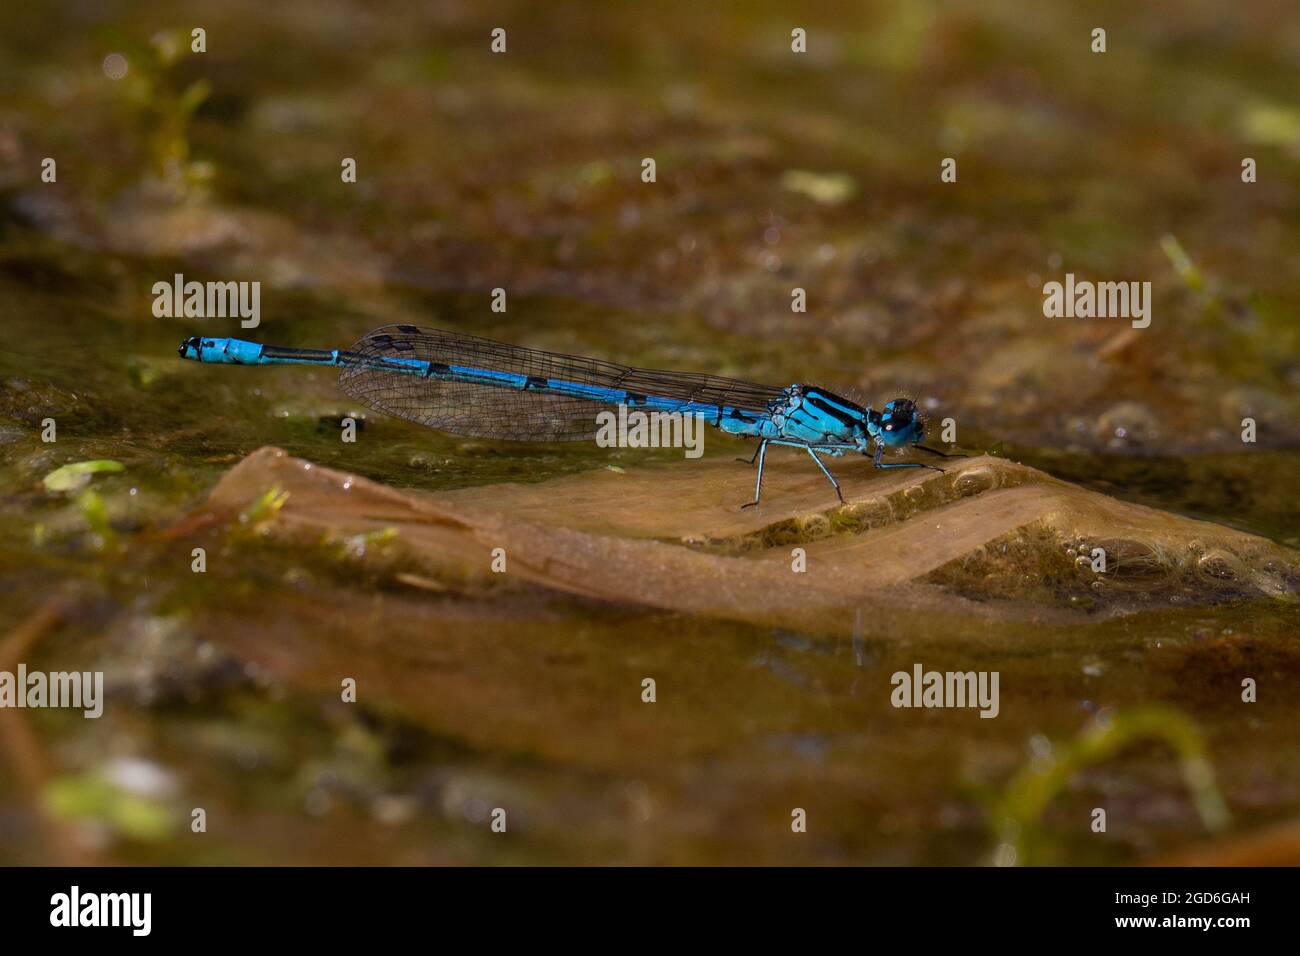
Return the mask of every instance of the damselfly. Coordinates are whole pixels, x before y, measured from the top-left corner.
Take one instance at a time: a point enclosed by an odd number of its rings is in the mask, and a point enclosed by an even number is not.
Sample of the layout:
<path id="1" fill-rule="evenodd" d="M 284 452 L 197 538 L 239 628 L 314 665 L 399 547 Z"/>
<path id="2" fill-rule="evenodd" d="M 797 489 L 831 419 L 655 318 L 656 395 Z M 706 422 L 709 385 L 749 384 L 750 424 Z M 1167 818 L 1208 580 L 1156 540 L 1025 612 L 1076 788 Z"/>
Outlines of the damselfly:
<path id="1" fill-rule="evenodd" d="M 918 462 L 883 462 L 885 449 L 915 446 L 945 457 L 944 453 L 923 446 L 924 421 L 913 401 L 902 397 L 889 402 L 879 411 L 859 405 L 818 386 L 798 384 L 783 388 L 699 373 L 641 369 L 595 359 L 525 348 L 455 332 L 396 325 L 374 330 L 349 350 L 285 348 L 228 338 L 189 337 L 179 347 L 181 357 L 206 363 L 244 365 L 302 364 L 340 367 L 340 388 L 359 402 L 384 413 L 452 433 L 491 439 L 554 441 L 593 439 L 597 431 L 597 412 L 619 404 L 642 411 L 696 415 L 727 434 L 758 439 L 759 444 L 749 464 L 759 467 L 754 500 L 741 507 L 759 504 L 766 451 L 771 444 L 805 449 L 844 501 L 840 486 L 820 457 L 859 453 L 872 457 L 876 468 L 935 468 Z"/>

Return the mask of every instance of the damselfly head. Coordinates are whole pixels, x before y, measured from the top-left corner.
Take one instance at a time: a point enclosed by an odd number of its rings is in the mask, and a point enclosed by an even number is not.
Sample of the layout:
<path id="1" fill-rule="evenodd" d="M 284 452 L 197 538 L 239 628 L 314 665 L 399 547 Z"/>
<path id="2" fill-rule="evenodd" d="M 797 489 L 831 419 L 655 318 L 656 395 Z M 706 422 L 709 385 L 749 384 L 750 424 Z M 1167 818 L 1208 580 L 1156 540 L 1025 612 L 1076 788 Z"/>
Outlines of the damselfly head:
<path id="1" fill-rule="evenodd" d="M 183 341 L 178 349 L 178 353 L 181 357 L 189 359 L 200 359 L 201 339 L 197 336 L 192 336 L 187 338 Z"/>
<path id="2" fill-rule="evenodd" d="M 886 446 L 899 447 L 920 442 L 924 439 L 924 421 L 914 402 L 906 398 L 898 398 L 888 402 L 879 412 L 871 411 L 870 429 L 874 437 Z"/>

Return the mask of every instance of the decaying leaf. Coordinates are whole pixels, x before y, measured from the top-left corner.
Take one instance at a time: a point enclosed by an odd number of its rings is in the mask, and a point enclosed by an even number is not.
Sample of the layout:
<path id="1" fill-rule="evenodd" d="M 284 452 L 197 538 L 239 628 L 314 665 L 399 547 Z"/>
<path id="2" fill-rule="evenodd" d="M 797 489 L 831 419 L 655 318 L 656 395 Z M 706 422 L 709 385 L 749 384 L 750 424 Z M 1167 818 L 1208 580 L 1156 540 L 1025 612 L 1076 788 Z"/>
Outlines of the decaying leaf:
<path id="1" fill-rule="evenodd" d="M 1293 597 L 1300 570 L 1292 553 L 1272 542 L 1238 531 L 1110 499 L 1017 464 L 984 456 L 953 465 L 945 471 L 876 471 L 866 462 L 839 465 L 847 503 L 841 509 L 817 472 L 770 459 L 762 506 L 741 510 L 753 473 L 731 462 L 652 465 L 622 474 L 601 470 L 531 485 L 500 485 L 440 493 L 405 491 L 304 462 L 270 448 L 256 452 L 225 476 L 210 498 L 214 510 L 239 513 L 267 487 L 279 486 L 287 496 L 275 526 L 282 535 L 360 534 L 391 527 L 431 577 L 490 583 L 494 548 L 507 555 L 507 578 L 603 601 L 643 605 L 714 617 L 844 634 L 865 607 L 875 620 L 904 628 L 924 616 L 927 633 L 976 635 L 992 621 L 1013 618 L 1065 621 L 1084 613 L 1116 613 L 1161 601 L 1203 603 L 1244 596 Z M 796 546 L 806 553 L 806 570 L 796 571 L 790 555 Z M 1055 590 L 1045 596 L 1042 582 L 1056 574 Z"/>

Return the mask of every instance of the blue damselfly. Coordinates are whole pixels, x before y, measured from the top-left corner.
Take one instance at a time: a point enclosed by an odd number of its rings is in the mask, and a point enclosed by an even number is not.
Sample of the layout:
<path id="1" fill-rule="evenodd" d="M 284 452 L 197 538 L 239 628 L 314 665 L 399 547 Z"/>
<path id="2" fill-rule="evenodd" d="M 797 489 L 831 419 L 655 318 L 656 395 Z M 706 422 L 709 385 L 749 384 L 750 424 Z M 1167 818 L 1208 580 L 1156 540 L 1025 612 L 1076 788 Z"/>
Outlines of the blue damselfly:
<path id="1" fill-rule="evenodd" d="M 596 359 L 515 346 L 456 332 L 393 324 L 371 332 L 349 350 L 286 348 L 229 338 L 189 337 L 179 347 L 182 358 L 213 364 L 256 365 L 304 364 L 340 367 L 340 387 L 357 401 L 386 414 L 452 433 L 485 438 L 543 442 L 593 439 L 599 412 L 618 405 L 650 412 L 693 415 L 728 434 L 758 439 L 759 445 L 749 463 L 758 465 L 755 497 L 742 508 L 759 504 L 766 448 L 779 445 L 805 449 L 844 501 L 840 486 L 820 457 L 859 453 L 870 456 L 877 468 L 935 468 L 918 462 L 883 462 L 885 449 L 915 446 L 945 457 L 944 453 L 923 446 L 924 420 L 911 399 L 895 398 L 877 412 L 815 385 L 767 386 L 708 374 L 642 369 Z"/>

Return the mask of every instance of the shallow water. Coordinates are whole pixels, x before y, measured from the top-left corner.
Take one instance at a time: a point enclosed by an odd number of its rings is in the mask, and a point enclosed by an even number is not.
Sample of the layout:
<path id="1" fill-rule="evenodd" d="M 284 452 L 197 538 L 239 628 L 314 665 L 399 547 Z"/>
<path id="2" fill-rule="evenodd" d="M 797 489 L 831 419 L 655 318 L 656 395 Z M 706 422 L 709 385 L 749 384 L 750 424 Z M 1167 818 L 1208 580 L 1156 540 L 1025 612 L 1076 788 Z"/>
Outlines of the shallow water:
<path id="1" fill-rule="evenodd" d="M 103 669 L 110 693 L 105 718 L 92 722 L 58 711 L 0 712 L 0 856 L 7 862 L 1007 863 L 994 808 L 1017 772 L 1059 751 L 1093 719 L 1163 704 L 1194 721 L 1233 819 L 1227 834 L 1206 831 L 1166 744 L 1145 742 L 1076 772 L 1026 838 L 1016 862 L 1129 863 L 1229 839 L 1300 814 L 1299 654 L 1294 586 L 1273 597 L 1211 586 L 1148 596 L 1139 554 L 1131 591 L 1082 604 L 1055 537 L 993 538 L 982 553 L 933 571 L 926 584 L 983 610 L 965 630 L 939 614 L 903 616 L 881 595 L 837 623 L 764 619 L 576 594 L 552 584 L 435 570 L 397 538 L 344 531 L 302 539 L 210 509 L 209 495 L 240 461 L 264 446 L 397 489 L 439 493 L 505 483 L 540 484 L 615 467 L 641 482 L 648 466 L 692 470 L 678 453 L 470 441 L 368 413 L 355 445 L 340 440 L 339 419 L 356 412 L 328 370 L 202 367 L 176 358 L 178 341 L 199 331 L 298 346 L 344 347 L 375 326 L 405 321 L 645 365 L 832 386 L 875 402 L 910 393 L 937 419 L 954 417 L 963 451 L 990 452 L 1112 497 L 1254 533 L 1300 554 L 1296 232 L 1296 130 L 1287 47 L 1298 39 L 1251 5 L 1192 4 L 1176 30 L 1138 9 L 1110 10 L 1112 36 L 1138 38 L 1143 57 L 1115 51 L 1100 72 L 1073 51 L 1088 30 L 1075 15 L 989 4 L 949 10 L 887 4 L 825 12 L 827 41 L 805 67 L 786 59 L 787 16 L 774 6 L 739 15 L 686 5 L 655 31 L 627 11 L 514 8 L 510 58 L 487 61 L 483 13 L 449 3 L 390 22 L 354 6 L 233 5 L 203 12 L 213 47 L 164 67 L 147 43 L 159 24 L 143 13 L 67 3 L 40 17 L 15 7 L 0 16 L 0 329 L 0 641 L 34 667 Z M 1042 318 L 1040 283 L 1065 271 L 1154 281 L 1156 319 L 1147 331 Z M 152 316 L 150 288 L 174 275 L 263 281 L 262 328 Z M 928 668 L 1001 672 L 1000 716 L 890 706 L 890 674 Z M 813 509 L 754 533 L 783 549 L 872 530 Z M 737 505 L 751 493 L 751 471 L 714 469 L 748 447 L 710 433 L 699 485 Z M 124 465 L 69 493 L 41 483 L 59 466 L 101 458 Z M 668 500 L 610 523 L 668 524 L 683 504 Z M 933 167 L 951 151 L 961 157 L 960 191 L 941 193 Z M 748 551 L 731 538 L 682 546 L 703 561 Z M 126 49 L 134 71 L 116 85 L 98 67 L 109 50 Z M 200 78 L 212 89 L 187 124 L 174 102 Z M 1235 179 L 1243 148 L 1268 172 L 1253 189 Z M 1160 239 L 1172 234 L 1201 276 L 1180 273 Z M 358 155 L 360 182 L 340 188 L 336 157 Z M 58 155 L 59 183 L 43 187 L 30 171 Z M 492 808 L 510 807 L 509 837 L 489 831 Z M 660 182 L 637 181 L 644 154 L 658 157 Z M 1111 815 L 1104 839 L 1085 824 L 1099 804 Z M 789 312 L 793 286 L 809 288 L 809 314 Z M 358 680 L 358 703 L 339 702 L 340 675 Z M 808 810 L 809 834 L 791 836 L 791 807 Z M 489 290 L 509 287 L 508 312 L 489 310 Z M 1240 703 L 1242 677 L 1258 681 L 1259 703 Z M 1259 442 L 1240 442 L 1245 415 L 1258 419 Z M 210 821 L 201 840 L 188 827 L 199 805 Z M 658 702 L 641 703 L 644 677 L 656 678 Z M 206 548 L 207 571 L 192 573 L 192 548 Z M 56 419 L 57 442 L 41 442 L 43 419 Z"/>

